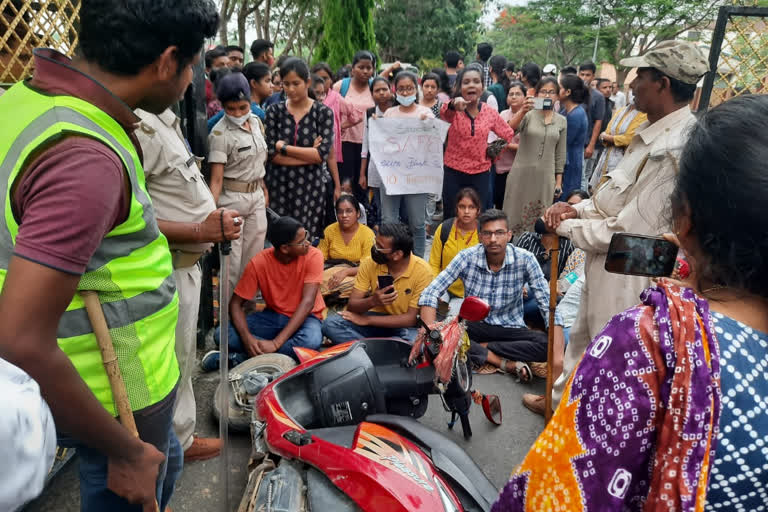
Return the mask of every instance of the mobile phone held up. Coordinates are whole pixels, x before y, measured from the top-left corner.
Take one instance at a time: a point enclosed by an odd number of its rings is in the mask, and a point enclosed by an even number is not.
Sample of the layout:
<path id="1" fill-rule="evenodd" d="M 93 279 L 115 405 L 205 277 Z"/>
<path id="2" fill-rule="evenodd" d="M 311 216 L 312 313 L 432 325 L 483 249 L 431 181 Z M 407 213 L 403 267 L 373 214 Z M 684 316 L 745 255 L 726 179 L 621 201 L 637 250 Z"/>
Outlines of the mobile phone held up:
<path id="1" fill-rule="evenodd" d="M 539 110 L 553 110 L 553 100 L 550 98 L 534 98 L 534 109 Z"/>
<path id="2" fill-rule="evenodd" d="M 674 269 L 679 248 L 674 244 L 660 237 L 649 236 L 624 233 L 616 233 L 612 237 L 605 263 L 605 270 L 612 273 L 653 277 L 667 277 L 671 275 Z"/>
<path id="3" fill-rule="evenodd" d="M 394 284 L 394 280 L 393 276 L 389 275 L 379 275 L 378 277 L 377 275 L 378 283 L 378 288 L 383 290 L 393 285 Z"/>

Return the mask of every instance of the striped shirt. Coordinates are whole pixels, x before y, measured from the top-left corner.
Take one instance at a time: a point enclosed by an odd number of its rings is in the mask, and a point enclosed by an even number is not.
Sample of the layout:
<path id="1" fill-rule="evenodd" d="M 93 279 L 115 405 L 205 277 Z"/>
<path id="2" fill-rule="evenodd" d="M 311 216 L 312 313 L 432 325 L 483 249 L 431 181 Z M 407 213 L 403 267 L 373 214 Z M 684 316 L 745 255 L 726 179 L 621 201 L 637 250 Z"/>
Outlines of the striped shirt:
<path id="1" fill-rule="evenodd" d="M 549 317 L 549 288 L 539 265 L 532 253 L 509 244 L 506 248 L 506 257 L 499 272 L 493 272 L 488 265 L 484 246 L 480 244 L 459 252 L 451 262 L 422 293 L 419 306 L 437 307 L 439 299 L 456 279 L 462 279 L 465 290 L 465 297 L 475 296 L 487 302 L 491 308 L 489 315 L 484 321 L 489 324 L 507 327 L 526 328 L 523 316 L 523 287 L 527 284 L 537 302 L 545 322 Z M 556 312 L 554 324 L 562 326 L 562 319 Z"/>

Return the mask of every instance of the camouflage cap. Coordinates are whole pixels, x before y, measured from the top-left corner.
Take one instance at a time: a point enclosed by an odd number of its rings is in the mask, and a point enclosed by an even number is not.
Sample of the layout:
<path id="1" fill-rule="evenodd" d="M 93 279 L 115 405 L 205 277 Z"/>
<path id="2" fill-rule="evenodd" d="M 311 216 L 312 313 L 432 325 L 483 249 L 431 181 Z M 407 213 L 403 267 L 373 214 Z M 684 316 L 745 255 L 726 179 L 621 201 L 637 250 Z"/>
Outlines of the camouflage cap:
<path id="1" fill-rule="evenodd" d="M 690 42 L 669 40 L 661 43 L 641 56 L 625 58 L 620 61 L 620 65 L 628 67 L 649 67 L 654 68 L 661 72 L 686 84 L 696 84 L 705 73 L 709 72 L 709 65 L 705 57 L 699 49 Z"/>

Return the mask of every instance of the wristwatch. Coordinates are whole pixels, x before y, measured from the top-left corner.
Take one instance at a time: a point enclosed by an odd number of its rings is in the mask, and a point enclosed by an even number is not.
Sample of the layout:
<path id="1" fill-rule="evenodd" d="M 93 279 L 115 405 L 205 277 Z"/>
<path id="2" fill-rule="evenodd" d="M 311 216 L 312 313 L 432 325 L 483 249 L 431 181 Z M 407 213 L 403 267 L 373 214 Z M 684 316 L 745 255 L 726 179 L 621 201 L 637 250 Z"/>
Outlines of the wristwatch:
<path id="1" fill-rule="evenodd" d="M 280 150 L 281 155 L 286 156 L 287 156 L 287 144 L 285 144 L 280 148 L 279 152 Z"/>

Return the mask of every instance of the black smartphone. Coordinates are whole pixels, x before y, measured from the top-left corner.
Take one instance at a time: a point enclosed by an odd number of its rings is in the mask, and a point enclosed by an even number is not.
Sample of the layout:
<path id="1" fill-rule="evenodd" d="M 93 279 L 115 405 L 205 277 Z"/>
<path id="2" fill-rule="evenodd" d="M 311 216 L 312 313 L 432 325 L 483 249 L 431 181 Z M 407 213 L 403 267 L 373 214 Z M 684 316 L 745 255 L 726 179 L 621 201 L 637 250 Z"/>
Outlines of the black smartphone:
<path id="1" fill-rule="evenodd" d="M 612 273 L 654 277 L 666 277 L 671 275 L 674 269 L 679 247 L 661 237 L 648 236 L 623 233 L 616 233 L 612 237 L 605 263 L 605 270 Z"/>
<path id="2" fill-rule="evenodd" d="M 377 275 L 378 283 L 378 288 L 380 289 L 384 289 L 389 287 L 393 285 L 394 284 L 394 280 L 393 276 L 389 275 L 379 275 L 378 277 Z"/>

